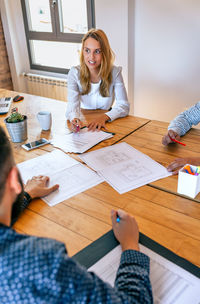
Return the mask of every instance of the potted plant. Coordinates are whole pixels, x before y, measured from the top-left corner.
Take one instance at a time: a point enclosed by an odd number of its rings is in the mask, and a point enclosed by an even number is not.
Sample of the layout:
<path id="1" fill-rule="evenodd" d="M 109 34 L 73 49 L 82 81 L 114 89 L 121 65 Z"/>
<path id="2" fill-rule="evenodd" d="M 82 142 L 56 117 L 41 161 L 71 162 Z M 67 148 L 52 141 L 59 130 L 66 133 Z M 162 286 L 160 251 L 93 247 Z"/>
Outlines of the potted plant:
<path id="1" fill-rule="evenodd" d="M 12 111 L 11 115 L 4 120 L 5 123 L 8 131 L 11 138 L 12 142 L 22 142 L 26 140 L 27 138 L 27 116 L 23 115 L 19 113 L 17 108 L 14 108 Z"/>

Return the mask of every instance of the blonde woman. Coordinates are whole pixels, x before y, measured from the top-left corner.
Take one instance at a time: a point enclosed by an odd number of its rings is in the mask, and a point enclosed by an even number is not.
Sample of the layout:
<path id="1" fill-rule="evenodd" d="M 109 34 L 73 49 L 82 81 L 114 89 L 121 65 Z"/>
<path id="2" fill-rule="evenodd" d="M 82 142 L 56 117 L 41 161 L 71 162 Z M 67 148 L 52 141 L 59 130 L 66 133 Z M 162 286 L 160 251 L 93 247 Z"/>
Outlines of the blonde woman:
<path id="1" fill-rule="evenodd" d="M 86 33 L 82 40 L 82 46 L 80 58 L 80 66 L 72 67 L 68 75 L 68 101 L 66 115 L 67 119 L 71 121 L 71 127 L 74 132 L 78 131 L 81 127 L 80 114 L 80 108 L 89 109 L 99 109 L 107 110 L 109 111 L 101 115 L 98 119 L 91 121 L 88 125 L 88 129 L 91 131 L 99 130 L 106 127 L 106 122 L 111 121 L 117 118 L 127 116 L 130 108 L 121 72 L 121 67 L 117 67 L 113 65 L 114 59 L 114 54 L 111 49 L 106 35 L 101 29 L 92 29 L 87 33 Z"/>

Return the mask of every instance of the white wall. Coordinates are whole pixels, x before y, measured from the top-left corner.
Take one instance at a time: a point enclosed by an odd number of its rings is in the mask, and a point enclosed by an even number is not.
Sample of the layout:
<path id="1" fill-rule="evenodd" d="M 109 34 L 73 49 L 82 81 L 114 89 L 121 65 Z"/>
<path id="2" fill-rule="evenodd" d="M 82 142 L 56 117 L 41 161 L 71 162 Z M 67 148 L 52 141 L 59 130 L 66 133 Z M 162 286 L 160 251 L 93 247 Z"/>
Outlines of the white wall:
<path id="1" fill-rule="evenodd" d="M 167 121 L 172 119 L 176 114 L 200 100 L 200 4 L 200 0 L 136 0 L 135 15 L 135 56 L 134 71 L 134 115 Z"/>
<path id="2" fill-rule="evenodd" d="M 199 16 L 200 8 L 200 0 L 195 0 L 95 0 L 96 16 L 96 26 L 103 29 L 107 34 L 111 45 L 116 55 L 116 64 L 123 66 L 123 74 L 126 86 L 128 89 L 129 100 L 133 103 L 133 113 L 138 116 L 167 121 L 169 121 L 177 114 L 192 105 L 200 99 L 200 34 L 200 20 Z M 8 50 L 15 90 L 24 91 L 23 77 L 18 76 L 24 71 L 28 72 L 28 58 L 25 38 L 24 34 L 20 4 L 20 0 L 1 0 L 1 13 L 6 33 Z M 6 15 L 9 16 L 6 26 Z M 11 40 L 13 44 L 13 50 L 11 47 Z M 7 5 L 7 11 L 4 9 Z"/>
<path id="3" fill-rule="evenodd" d="M 95 0 L 96 28 L 100 28 L 100 29 L 104 30 L 108 37 L 111 46 L 116 56 L 115 64 L 123 67 L 122 71 L 125 84 L 128 90 L 128 17 L 128 0 Z"/>

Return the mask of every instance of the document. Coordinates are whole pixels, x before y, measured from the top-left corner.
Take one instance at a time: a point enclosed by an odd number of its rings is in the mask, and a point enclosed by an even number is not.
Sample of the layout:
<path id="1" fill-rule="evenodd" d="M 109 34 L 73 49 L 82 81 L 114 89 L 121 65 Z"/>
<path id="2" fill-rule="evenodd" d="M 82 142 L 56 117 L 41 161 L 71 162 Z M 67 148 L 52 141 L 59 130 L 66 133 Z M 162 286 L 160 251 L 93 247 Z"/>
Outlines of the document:
<path id="1" fill-rule="evenodd" d="M 50 178 L 49 187 L 55 184 L 59 184 L 59 189 L 46 196 L 42 198 L 49 206 L 53 206 L 67 199 L 92 187 L 95 186 L 104 180 L 95 172 L 58 149 L 54 151 L 21 163 L 17 165 L 21 174 L 23 182 L 26 183 L 28 179 L 38 175 L 46 175 Z"/>
<path id="2" fill-rule="evenodd" d="M 140 250 L 144 253 L 150 257 L 150 278 L 152 286 L 153 296 L 155 304 L 186 304 L 190 303 L 195 304 L 200 304 L 200 290 L 199 286 L 200 280 L 195 276 L 177 265 L 173 263 L 146 247 L 140 244 Z M 121 247 L 122 246 L 118 245 L 96 263 L 87 270 L 94 272 L 103 280 L 109 283 L 113 286 L 117 271 L 120 262 L 121 252 Z"/>
<path id="3" fill-rule="evenodd" d="M 96 132 L 98 131 L 92 132 L 88 131 L 88 128 L 83 128 L 77 133 L 72 133 L 64 135 L 61 136 L 57 135 L 55 137 L 51 142 L 55 147 L 59 148 L 65 152 L 82 153 L 86 151 L 100 142 L 106 139 L 113 137 L 113 134 L 102 131 Z"/>
<path id="4" fill-rule="evenodd" d="M 152 159 L 148 156 L 135 149 L 127 143 L 123 142 L 118 144 L 117 144 L 91 152 L 85 153 L 78 157 L 81 159 L 89 166 L 96 171 L 117 191 L 121 194 L 162 178 L 169 177 L 172 173 L 167 172 L 167 169 Z"/>

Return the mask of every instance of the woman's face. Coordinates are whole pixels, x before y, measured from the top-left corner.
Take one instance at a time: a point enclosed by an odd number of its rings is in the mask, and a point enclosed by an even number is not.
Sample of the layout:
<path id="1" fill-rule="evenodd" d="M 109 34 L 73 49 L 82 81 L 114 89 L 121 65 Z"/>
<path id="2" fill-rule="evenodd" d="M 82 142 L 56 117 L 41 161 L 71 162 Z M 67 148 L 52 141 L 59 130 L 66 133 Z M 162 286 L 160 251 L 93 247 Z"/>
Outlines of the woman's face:
<path id="1" fill-rule="evenodd" d="M 93 38 L 89 37 L 84 43 L 83 51 L 84 61 L 88 68 L 90 72 L 95 71 L 95 70 L 98 71 L 101 63 L 102 57 L 101 49 L 100 44 L 98 41 Z"/>

